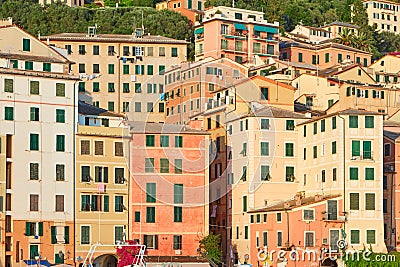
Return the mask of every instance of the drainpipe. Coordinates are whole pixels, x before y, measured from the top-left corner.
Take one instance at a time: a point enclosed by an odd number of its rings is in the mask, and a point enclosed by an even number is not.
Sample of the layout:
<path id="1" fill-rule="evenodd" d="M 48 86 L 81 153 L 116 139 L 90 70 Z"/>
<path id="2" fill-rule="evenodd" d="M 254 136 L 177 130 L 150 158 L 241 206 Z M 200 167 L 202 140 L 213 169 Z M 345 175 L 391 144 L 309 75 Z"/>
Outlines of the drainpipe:
<path id="1" fill-rule="evenodd" d="M 345 118 L 340 115 L 337 116 L 341 119 L 342 119 L 343 135 L 342 141 L 343 143 L 343 198 L 342 196 L 343 202 L 343 213 L 345 217 L 346 218 L 347 218 L 346 205 L 346 144 L 345 123 Z M 343 225 L 344 233 L 346 230 L 346 222 L 345 221 Z"/>

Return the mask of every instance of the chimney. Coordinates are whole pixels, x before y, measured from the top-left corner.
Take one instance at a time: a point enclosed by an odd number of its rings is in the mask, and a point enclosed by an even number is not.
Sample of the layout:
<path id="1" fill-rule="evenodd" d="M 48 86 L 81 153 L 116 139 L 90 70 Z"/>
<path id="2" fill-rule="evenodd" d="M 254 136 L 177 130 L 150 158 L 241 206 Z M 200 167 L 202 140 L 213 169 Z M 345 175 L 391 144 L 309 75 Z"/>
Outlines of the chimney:
<path id="1" fill-rule="evenodd" d="M 315 196 L 315 201 L 322 201 L 323 200 L 323 196 L 318 194 L 316 195 Z"/>
<path id="2" fill-rule="evenodd" d="M 284 208 L 286 209 L 290 208 L 290 202 L 288 201 L 284 203 Z"/>

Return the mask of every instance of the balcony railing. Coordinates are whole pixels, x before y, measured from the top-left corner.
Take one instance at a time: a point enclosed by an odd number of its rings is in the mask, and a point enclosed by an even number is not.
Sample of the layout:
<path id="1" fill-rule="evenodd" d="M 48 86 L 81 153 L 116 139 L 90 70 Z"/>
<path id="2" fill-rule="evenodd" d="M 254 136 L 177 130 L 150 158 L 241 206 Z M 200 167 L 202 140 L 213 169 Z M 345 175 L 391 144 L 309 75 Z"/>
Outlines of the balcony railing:
<path id="1" fill-rule="evenodd" d="M 239 53 L 247 53 L 247 47 L 243 47 L 242 45 L 242 47 L 232 46 L 221 46 L 221 49 L 227 51 L 233 51 Z"/>
<path id="2" fill-rule="evenodd" d="M 248 37 L 248 32 L 246 31 L 244 31 L 233 29 L 229 30 L 226 32 L 221 34 L 223 35 L 227 38 L 232 37 L 244 38 L 244 39 Z"/>
<path id="3" fill-rule="evenodd" d="M 232 96 L 226 96 L 222 98 L 220 98 L 217 100 L 212 100 L 207 103 L 206 104 L 206 110 L 208 110 L 219 107 L 229 104 L 233 104 L 234 102 L 234 97 Z"/>

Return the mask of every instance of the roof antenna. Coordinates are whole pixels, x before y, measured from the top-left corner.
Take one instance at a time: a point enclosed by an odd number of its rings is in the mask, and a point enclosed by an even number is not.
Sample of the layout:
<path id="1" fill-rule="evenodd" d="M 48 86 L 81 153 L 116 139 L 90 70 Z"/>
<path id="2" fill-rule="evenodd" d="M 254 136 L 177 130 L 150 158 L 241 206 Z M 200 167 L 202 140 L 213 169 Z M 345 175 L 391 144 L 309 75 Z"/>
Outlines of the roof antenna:
<path id="1" fill-rule="evenodd" d="M 142 24 L 143 36 L 144 34 L 144 23 L 143 25 L 144 18 L 143 9 L 142 11 Z"/>
<path id="2" fill-rule="evenodd" d="M 232 0 L 232 6 L 234 9 L 235 5 L 235 0 Z"/>

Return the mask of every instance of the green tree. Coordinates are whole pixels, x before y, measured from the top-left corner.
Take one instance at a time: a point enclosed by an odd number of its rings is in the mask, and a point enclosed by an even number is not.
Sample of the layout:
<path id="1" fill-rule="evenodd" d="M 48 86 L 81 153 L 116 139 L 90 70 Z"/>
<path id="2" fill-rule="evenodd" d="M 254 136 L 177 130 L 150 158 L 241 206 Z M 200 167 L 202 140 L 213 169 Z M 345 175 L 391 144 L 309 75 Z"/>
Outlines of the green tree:
<path id="1" fill-rule="evenodd" d="M 201 254 L 209 260 L 217 264 L 221 263 L 222 252 L 220 249 L 220 245 L 221 239 L 220 235 L 215 235 L 217 234 L 210 233 L 209 235 L 204 237 L 199 243 L 199 250 Z"/>

